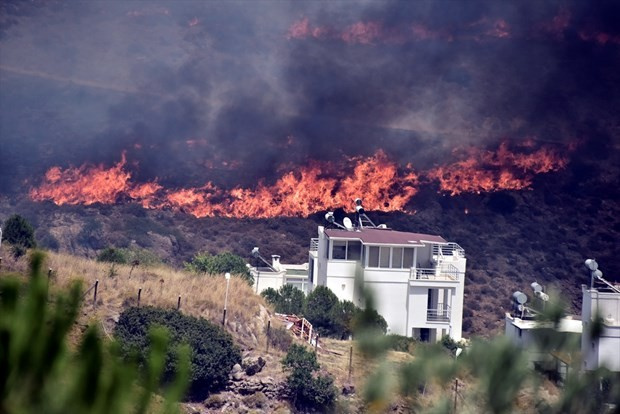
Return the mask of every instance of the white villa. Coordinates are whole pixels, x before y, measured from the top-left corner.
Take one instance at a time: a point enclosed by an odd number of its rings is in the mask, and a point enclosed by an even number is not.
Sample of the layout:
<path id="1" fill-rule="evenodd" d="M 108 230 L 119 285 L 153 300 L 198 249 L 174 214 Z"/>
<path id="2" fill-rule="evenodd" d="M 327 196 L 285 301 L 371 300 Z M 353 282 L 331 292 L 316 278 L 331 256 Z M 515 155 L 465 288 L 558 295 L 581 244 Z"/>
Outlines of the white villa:
<path id="1" fill-rule="evenodd" d="M 325 215 L 335 228 L 318 227 L 318 237 L 311 239 L 308 264 L 302 265 L 280 265 L 279 256 L 273 256 L 271 264 L 262 259 L 268 267 L 249 267 L 254 280 L 257 293 L 269 287 L 276 289 L 286 283 L 293 283 L 308 294 L 315 286 L 327 286 L 341 300 L 347 300 L 363 308 L 361 293 L 363 289 L 369 289 L 374 295 L 377 310 L 386 320 L 389 333 L 417 338 L 422 341 L 437 342 L 446 334 L 457 340 L 461 340 L 463 299 L 466 261 L 464 250 L 457 243 L 451 243 L 439 236 L 391 230 L 384 225 L 376 226 L 366 217 L 359 201 L 356 217 L 357 226 L 353 227 L 352 222 L 345 218 L 345 225 L 334 224 L 333 216 Z M 300 275 L 305 268 L 305 276 Z"/>
<path id="2" fill-rule="evenodd" d="M 557 371 L 561 378 L 565 379 L 574 359 L 582 360 L 581 371 L 592 371 L 603 366 L 613 372 L 620 373 L 620 285 L 614 285 L 604 279 L 596 261 L 589 259 L 585 263 L 591 274 L 591 286 L 582 285 L 582 308 L 581 317 L 564 317 L 555 329 L 562 335 L 577 335 L 581 342 L 581 351 L 570 354 L 561 350 L 549 352 L 542 352 L 539 348 L 535 336 L 538 329 L 552 327 L 547 323 L 538 322 L 535 317 L 537 312 L 526 306 L 527 296 L 521 292 L 514 292 L 513 297 L 515 308 L 515 315 L 506 312 L 505 323 L 505 334 L 514 344 L 527 350 L 528 359 L 531 364 L 543 363 Z M 596 318 L 600 318 L 602 324 L 599 334 L 596 338 L 591 337 L 592 325 Z M 533 295 L 548 301 L 548 296 L 542 292 L 540 285 L 533 283 L 532 288 L 536 288 Z"/>
<path id="3" fill-rule="evenodd" d="M 613 289 L 607 286 L 597 288 L 592 286 L 582 285 L 583 300 L 582 305 L 582 312 L 583 332 L 581 340 L 581 347 L 583 362 L 583 369 L 587 371 L 594 370 L 603 365 L 611 371 L 620 372 L 620 290 L 617 286 Z M 597 314 L 602 318 L 603 329 L 598 338 L 593 339 L 590 335 L 590 327 Z"/>

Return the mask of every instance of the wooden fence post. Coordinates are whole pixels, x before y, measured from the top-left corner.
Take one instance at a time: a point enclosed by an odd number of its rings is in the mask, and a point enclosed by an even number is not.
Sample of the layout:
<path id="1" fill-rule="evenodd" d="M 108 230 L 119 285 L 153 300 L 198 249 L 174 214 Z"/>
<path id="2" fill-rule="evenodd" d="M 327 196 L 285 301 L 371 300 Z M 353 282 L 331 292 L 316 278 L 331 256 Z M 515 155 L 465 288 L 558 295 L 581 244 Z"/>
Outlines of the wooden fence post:
<path id="1" fill-rule="evenodd" d="M 352 366 L 352 358 L 353 346 L 351 346 L 350 349 L 349 366 L 348 376 L 348 380 L 349 384 L 351 382 Z"/>
<path id="2" fill-rule="evenodd" d="M 178 296 L 177 306 L 177 310 L 180 310 L 181 302 L 181 295 Z"/>
<path id="3" fill-rule="evenodd" d="M 269 351 L 270 333 L 270 325 L 271 321 L 269 319 L 267 327 L 267 336 L 266 353 L 270 352 Z"/>
<path id="4" fill-rule="evenodd" d="M 94 289 L 93 306 L 96 307 L 97 298 L 97 294 L 99 281 L 98 278 L 95 283 Z"/>
<path id="5" fill-rule="evenodd" d="M 138 293 L 138 305 L 136 306 L 140 307 L 141 296 L 142 288 L 139 288 Z"/>
<path id="6" fill-rule="evenodd" d="M 318 358 L 318 351 L 319 339 L 320 335 L 318 332 L 316 336 L 315 348 L 315 352 L 317 355 Z"/>

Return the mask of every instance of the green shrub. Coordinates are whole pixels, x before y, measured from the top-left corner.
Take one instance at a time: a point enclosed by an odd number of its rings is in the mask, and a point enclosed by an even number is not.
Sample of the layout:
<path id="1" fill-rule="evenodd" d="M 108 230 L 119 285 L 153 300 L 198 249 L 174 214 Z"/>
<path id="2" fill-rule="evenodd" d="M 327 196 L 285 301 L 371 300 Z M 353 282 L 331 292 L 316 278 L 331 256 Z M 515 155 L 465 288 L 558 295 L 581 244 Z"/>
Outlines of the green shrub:
<path id="1" fill-rule="evenodd" d="M 240 351 L 234 344 L 231 336 L 221 328 L 205 320 L 185 315 L 175 310 L 169 310 L 151 307 L 133 307 L 126 310 L 121 314 L 114 333 L 120 344 L 123 355 L 128 357 L 137 352 L 139 362 L 144 362 L 147 356 L 148 344 L 147 331 L 153 326 L 163 326 L 170 331 L 172 344 L 187 343 L 191 349 L 190 383 L 189 394 L 190 399 L 204 399 L 209 392 L 222 389 L 228 381 L 228 375 L 234 364 L 239 363 L 241 359 Z M 177 367 L 177 362 L 173 355 L 168 353 L 163 376 L 163 383 L 168 382 L 173 376 Z"/>
<path id="2" fill-rule="evenodd" d="M 284 284 L 277 292 L 274 288 L 269 288 L 260 293 L 267 301 L 273 305 L 277 313 L 302 315 L 305 304 L 305 296 L 303 292 L 297 288 L 288 284 Z"/>
<path id="3" fill-rule="evenodd" d="M 21 215 L 14 214 L 7 219 L 3 226 L 2 239 L 12 246 L 12 252 L 15 257 L 23 256 L 27 249 L 34 248 L 37 244 L 34 235 L 34 228 Z"/>
<path id="4" fill-rule="evenodd" d="M 128 262 L 127 257 L 124 251 L 120 249 L 117 249 L 113 247 L 107 247 L 99 253 L 96 260 L 99 262 L 103 262 L 123 264 L 127 264 Z"/>
<path id="5" fill-rule="evenodd" d="M 293 400 L 293 404 L 299 409 L 311 409 L 320 411 L 324 411 L 332 407 L 336 399 L 337 391 L 330 376 L 314 374 L 320 367 L 316 358 L 316 354 L 308 350 L 302 345 L 293 344 L 282 362 L 283 365 L 290 373 L 286 381 Z"/>
<path id="6" fill-rule="evenodd" d="M 185 263 L 186 270 L 198 273 L 206 273 L 212 275 L 216 275 L 223 274 L 228 272 L 238 276 L 245 280 L 251 285 L 254 283 L 253 278 L 250 273 L 243 258 L 229 252 L 220 253 L 214 256 L 206 252 L 202 253 L 197 253 L 189 263 Z"/>
<path id="7" fill-rule="evenodd" d="M 364 325 L 365 326 L 371 325 L 378 331 L 386 334 L 387 328 L 387 323 L 383 317 L 375 310 L 371 307 L 364 309 L 356 307 L 353 302 L 347 301 L 339 301 L 336 295 L 328 288 L 324 286 L 318 286 L 307 296 L 304 315 L 312 324 L 314 329 L 323 336 L 334 337 L 340 339 L 346 338 L 356 330 L 358 326 Z"/>

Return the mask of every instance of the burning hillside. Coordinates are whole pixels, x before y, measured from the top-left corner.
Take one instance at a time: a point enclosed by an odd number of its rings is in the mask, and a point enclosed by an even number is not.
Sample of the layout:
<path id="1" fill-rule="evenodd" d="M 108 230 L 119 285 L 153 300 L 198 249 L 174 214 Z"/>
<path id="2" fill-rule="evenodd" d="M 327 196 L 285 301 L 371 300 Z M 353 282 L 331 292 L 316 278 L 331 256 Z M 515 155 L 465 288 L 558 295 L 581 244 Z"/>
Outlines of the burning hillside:
<path id="1" fill-rule="evenodd" d="M 165 188 L 156 182 L 139 183 L 131 180 L 132 174 L 128 171 L 125 152 L 120 162 L 109 168 L 85 165 L 75 168 L 52 167 L 46 173 L 43 183 L 30 191 L 30 197 L 36 201 L 50 200 L 58 205 L 69 204 L 91 205 L 95 203 L 110 204 L 133 201 L 147 208 L 185 211 L 195 216 L 254 217 L 305 216 L 327 209 L 346 208 L 357 195 L 363 194 L 367 209 L 383 211 L 410 211 L 411 201 L 419 186 L 438 181 L 440 190 L 454 195 L 465 192 L 487 192 L 505 190 L 518 190 L 530 188 L 534 175 L 560 170 L 566 166 L 567 158 L 556 150 L 546 146 L 533 150 L 524 147 L 534 146 L 533 141 L 526 141 L 527 145 L 519 147 L 522 152 L 512 152 L 505 141 L 494 151 L 471 148 L 463 152 L 466 158 L 426 171 L 416 171 L 410 163 L 403 167 L 392 161 L 381 150 L 369 158 L 355 157 L 338 164 L 313 162 L 294 171 L 288 171 L 271 184 L 261 183 L 254 188 L 237 187 L 227 190 L 208 182 L 200 187 L 175 189 Z"/>

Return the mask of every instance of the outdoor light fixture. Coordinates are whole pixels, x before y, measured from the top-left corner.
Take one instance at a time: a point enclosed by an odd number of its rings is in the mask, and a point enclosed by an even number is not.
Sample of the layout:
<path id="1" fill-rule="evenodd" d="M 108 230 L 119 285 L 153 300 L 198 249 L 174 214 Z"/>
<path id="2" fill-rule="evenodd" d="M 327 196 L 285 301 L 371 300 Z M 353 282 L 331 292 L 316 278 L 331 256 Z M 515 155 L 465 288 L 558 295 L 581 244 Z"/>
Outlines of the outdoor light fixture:
<path id="1" fill-rule="evenodd" d="M 225 273 L 226 285 L 225 301 L 224 305 L 223 316 L 222 325 L 225 326 L 226 317 L 227 309 L 227 301 L 229 289 L 229 286 L 231 275 L 229 272 Z"/>

